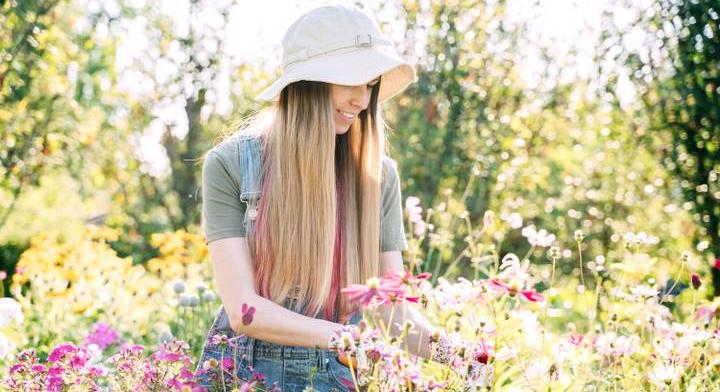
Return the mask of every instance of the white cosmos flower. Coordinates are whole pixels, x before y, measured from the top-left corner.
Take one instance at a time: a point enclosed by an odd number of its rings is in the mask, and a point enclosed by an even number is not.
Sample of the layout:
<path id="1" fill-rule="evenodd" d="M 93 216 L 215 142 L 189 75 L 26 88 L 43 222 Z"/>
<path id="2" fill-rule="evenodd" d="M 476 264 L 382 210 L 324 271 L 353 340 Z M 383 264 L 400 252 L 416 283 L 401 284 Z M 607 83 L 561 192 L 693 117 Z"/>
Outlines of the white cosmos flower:
<path id="1" fill-rule="evenodd" d="M 631 286 L 630 291 L 634 296 L 639 297 L 653 297 L 658 295 L 659 291 L 655 288 L 645 285 L 637 285 L 639 286 L 632 287 Z"/>
<path id="2" fill-rule="evenodd" d="M 516 212 L 514 212 L 508 215 L 503 214 L 502 218 L 509 224 L 512 229 L 517 229 L 521 228 L 523 224 L 523 220 L 521 215 Z"/>
<path id="3" fill-rule="evenodd" d="M 406 199 L 405 206 L 406 211 L 408 214 L 411 222 L 415 223 L 422 220 L 422 207 L 420 207 L 420 198 L 413 196 L 411 196 Z"/>
<path id="4" fill-rule="evenodd" d="M 533 246 L 548 247 L 552 245 L 556 238 L 555 235 L 548 232 L 544 229 L 537 231 L 534 225 L 529 225 L 522 229 L 522 235 L 527 238 L 528 242 Z"/>
<path id="5" fill-rule="evenodd" d="M 533 360 L 530 364 L 525 370 L 524 373 L 527 379 L 531 382 L 535 381 L 536 382 L 547 382 L 549 379 L 549 374 L 550 364 L 547 360 L 541 359 L 543 360 Z"/>
<path id="6" fill-rule="evenodd" d="M 11 344 L 9 340 L 4 334 L 0 333 L 0 359 L 4 359 L 10 351 L 11 349 Z"/>
<path id="7" fill-rule="evenodd" d="M 644 232 L 635 233 L 629 232 L 624 235 L 624 239 L 629 242 L 631 242 L 640 245 L 640 244 L 645 245 L 653 245 L 658 243 L 659 239 L 655 236 L 651 236 Z"/>
<path id="8" fill-rule="evenodd" d="M 0 298 L 0 328 L 12 322 L 22 322 L 23 316 L 20 304 L 12 298 L 6 298 Z"/>
<path id="9" fill-rule="evenodd" d="M 506 361 L 510 359 L 514 358 L 518 355 L 518 351 L 516 348 L 512 348 L 505 346 L 504 346 L 497 350 L 495 354 L 495 359 L 498 361 Z"/>
<path id="10" fill-rule="evenodd" d="M 654 367 L 652 371 L 649 374 L 650 381 L 654 384 L 660 387 L 664 390 L 668 386 L 672 384 L 681 374 L 680 370 L 678 367 L 670 365 L 659 365 Z"/>

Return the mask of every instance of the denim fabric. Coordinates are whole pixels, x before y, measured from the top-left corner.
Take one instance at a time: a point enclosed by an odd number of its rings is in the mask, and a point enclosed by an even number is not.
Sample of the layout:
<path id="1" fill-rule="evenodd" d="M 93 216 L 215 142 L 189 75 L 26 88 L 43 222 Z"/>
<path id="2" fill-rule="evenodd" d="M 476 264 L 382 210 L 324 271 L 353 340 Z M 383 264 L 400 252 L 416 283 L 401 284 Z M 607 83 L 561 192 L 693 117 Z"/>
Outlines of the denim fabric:
<path id="1" fill-rule="evenodd" d="M 338 362 L 334 352 L 323 350 L 274 344 L 246 336 L 237 336 L 231 328 L 228 315 L 221 306 L 206 338 L 195 375 L 196 381 L 202 386 L 211 390 L 229 391 L 238 386 L 233 383 L 235 376 L 242 380 L 251 380 L 254 374 L 262 374 L 268 387 L 274 384 L 288 392 L 301 392 L 308 386 L 312 385 L 316 391 L 346 391 L 343 380 L 352 383 L 352 377 L 348 368 Z M 258 200 L 261 194 L 262 144 L 259 137 L 242 136 L 239 141 L 238 146 L 239 165 L 242 171 L 241 179 L 240 200 L 247 205 L 244 220 L 247 234 L 252 232 L 255 216 L 252 212 L 256 211 Z M 220 363 L 228 359 L 235 365 L 220 374 L 217 366 L 214 372 L 206 370 L 205 364 L 210 363 L 213 358 Z M 233 343 L 222 346 L 212 344 L 211 339 L 215 335 L 226 335 Z M 293 302 L 296 298 L 291 296 L 282 306 L 292 308 Z M 350 322 L 357 323 L 360 318 L 358 314 Z"/>
<path id="2" fill-rule="evenodd" d="M 254 222 L 256 217 L 258 204 L 261 193 L 263 159 L 263 144 L 261 138 L 249 135 L 245 135 L 239 138 L 238 151 L 239 166 L 242 171 L 241 177 L 240 200 L 247 205 L 245 212 L 244 222 L 246 227 L 246 233 L 250 233 L 254 226 Z"/>
<path id="3" fill-rule="evenodd" d="M 196 381 L 202 386 L 211 391 L 230 391 L 236 386 L 232 383 L 235 375 L 242 380 L 249 380 L 257 373 L 262 374 L 268 387 L 275 385 L 284 391 L 293 392 L 300 392 L 310 385 L 317 391 L 345 391 L 349 389 L 343 383 L 343 379 L 352 384 L 352 376 L 348 368 L 337 361 L 335 352 L 324 350 L 274 344 L 245 336 L 238 336 L 229 328 L 221 327 L 228 324 L 226 311 L 221 308 L 207 336 L 195 375 Z M 221 377 L 217 370 L 214 375 L 204 370 L 204 364 L 213 358 L 220 363 L 228 358 L 234 362 L 234 369 L 226 370 Z M 223 347 L 213 345 L 210 340 L 215 334 L 222 334 L 235 341 L 231 344 Z M 360 318 L 356 316 L 350 321 L 356 323 Z"/>

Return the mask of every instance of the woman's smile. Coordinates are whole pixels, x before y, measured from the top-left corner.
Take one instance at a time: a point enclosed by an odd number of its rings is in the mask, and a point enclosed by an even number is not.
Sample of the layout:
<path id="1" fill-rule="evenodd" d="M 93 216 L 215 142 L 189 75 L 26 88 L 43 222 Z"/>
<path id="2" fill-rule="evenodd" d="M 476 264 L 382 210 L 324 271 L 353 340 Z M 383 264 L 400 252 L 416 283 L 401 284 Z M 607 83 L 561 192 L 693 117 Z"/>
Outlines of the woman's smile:
<path id="1" fill-rule="evenodd" d="M 341 119 L 349 123 L 352 123 L 356 116 L 356 114 L 351 112 L 344 111 L 340 109 L 335 110 L 338 114 L 340 119 Z"/>

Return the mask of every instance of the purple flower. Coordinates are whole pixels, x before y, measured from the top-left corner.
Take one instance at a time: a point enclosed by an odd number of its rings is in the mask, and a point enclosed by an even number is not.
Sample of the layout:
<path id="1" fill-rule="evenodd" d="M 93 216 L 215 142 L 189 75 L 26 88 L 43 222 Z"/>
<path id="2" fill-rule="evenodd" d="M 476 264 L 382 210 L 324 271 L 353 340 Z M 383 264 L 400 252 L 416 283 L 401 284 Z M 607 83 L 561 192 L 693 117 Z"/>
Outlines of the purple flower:
<path id="1" fill-rule="evenodd" d="M 95 378 L 99 377 L 103 377 L 107 375 L 107 371 L 104 368 L 96 366 L 92 366 L 88 367 L 88 374 Z"/>
<path id="2" fill-rule="evenodd" d="M 95 344 L 102 350 L 113 344 L 117 342 L 119 337 L 118 333 L 111 327 L 107 324 L 103 322 L 98 322 L 93 325 L 91 333 L 86 337 L 85 341 L 85 345 Z"/>
<path id="3" fill-rule="evenodd" d="M 31 370 L 36 373 L 40 373 L 45 371 L 45 366 L 41 364 L 36 364 L 31 366 Z"/>
<path id="4" fill-rule="evenodd" d="M 180 353 L 172 352 L 162 349 L 161 350 L 157 352 L 154 356 L 156 360 L 162 361 L 175 362 L 182 358 Z"/>
<path id="5" fill-rule="evenodd" d="M 77 348 L 73 344 L 69 342 L 65 342 L 55 347 L 48 357 L 48 362 L 56 362 L 62 360 L 67 354 L 76 352 Z"/>
<path id="6" fill-rule="evenodd" d="M 226 335 L 222 334 L 215 334 L 211 337 L 210 341 L 212 345 L 220 345 L 225 346 L 228 342 L 228 338 Z"/>
<path id="7" fill-rule="evenodd" d="M 62 378 L 60 377 L 49 377 L 47 381 L 48 382 L 47 387 L 47 391 L 50 392 L 61 392 L 63 389 L 64 383 Z"/>
<path id="8" fill-rule="evenodd" d="M 233 358 L 224 358 L 222 362 L 222 369 L 231 371 L 230 370 L 234 369 L 234 362 Z"/>
<path id="9" fill-rule="evenodd" d="M 53 366 L 49 368 L 47 374 L 50 376 L 60 376 L 63 372 L 64 371 L 62 367 L 60 366 Z"/>
<path id="10" fill-rule="evenodd" d="M 80 348 L 76 352 L 74 356 L 70 359 L 70 364 L 73 369 L 82 369 L 89 360 L 90 359 L 90 355 L 88 351 L 84 349 Z"/>

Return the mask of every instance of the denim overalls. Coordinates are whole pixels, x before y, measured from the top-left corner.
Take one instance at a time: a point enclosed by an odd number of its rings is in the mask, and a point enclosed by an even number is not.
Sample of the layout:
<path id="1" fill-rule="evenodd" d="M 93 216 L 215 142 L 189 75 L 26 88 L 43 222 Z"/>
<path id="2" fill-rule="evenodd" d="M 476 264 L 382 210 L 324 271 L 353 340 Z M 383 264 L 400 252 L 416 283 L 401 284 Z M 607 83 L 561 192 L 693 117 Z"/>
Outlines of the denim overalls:
<path id="1" fill-rule="evenodd" d="M 221 307 L 206 338 L 195 376 L 197 382 L 209 389 L 211 385 L 209 376 L 200 371 L 203 367 L 203 363 L 213 358 L 220 362 L 228 358 L 235 361 L 234 370 L 225 371 L 223 390 L 231 391 L 233 387 L 232 372 L 244 380 L 251 380 L 254 373 L 264 374 L 266 386 L 272 388 L 273 382 L 285 392 L 300 392 L 311 385 L 311 370 L 312 374 L 312 385 L 315 391 L 347 391 L 347 381 L 352 385 L 352 377 L 348 368 L 338 362 L 334 352 L 309 348 L 279 345 L 259 340 L 246 336 L 237 336 L 231 328 L 228 316 L 223 307 Z M 247 205 L 244 221 L 249 235 L 256 216 L 256 209 L 261 192 L 260 188 L 263 153 L 260 137 L 251 135 L 236 136 L 241 172 L 241 184 L 240 200 Z M 233 341 L 233 345 L 214 345 L 210 338 L 216 334 L 225 335 Z M 291 308 L 296 298 L 288 298 L 282 306 Z M 357 323 L 361 317 L 357 315 L 351 319 L 350 323 Z"/>

